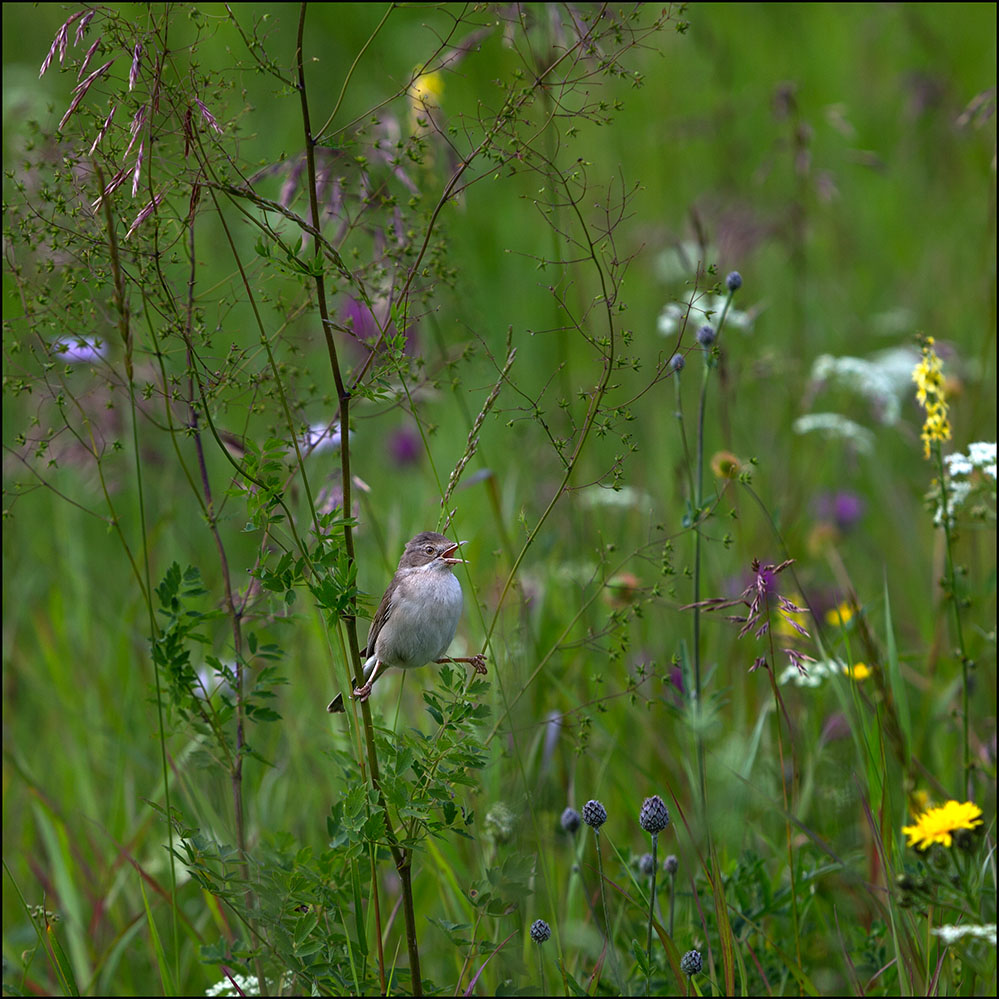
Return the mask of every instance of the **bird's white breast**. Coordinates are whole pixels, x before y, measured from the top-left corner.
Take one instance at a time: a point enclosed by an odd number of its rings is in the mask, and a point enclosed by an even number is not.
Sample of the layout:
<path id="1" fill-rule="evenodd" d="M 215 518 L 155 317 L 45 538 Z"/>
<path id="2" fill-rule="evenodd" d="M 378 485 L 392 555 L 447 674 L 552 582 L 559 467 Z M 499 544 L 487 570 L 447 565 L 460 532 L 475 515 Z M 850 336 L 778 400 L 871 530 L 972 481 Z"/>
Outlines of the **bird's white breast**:
<path id="1" fill-rule="evenodd" d="M 390 614 L 377 639 L 375 653 L 381 662 L 400 668 L 415 668 L 444 656 L 454 637 L 462 610 L 463 599 L 460 583 L 446 564 L 436 562 L 426 566 L 408 570 L 400 581 L 392 598 Z"/>

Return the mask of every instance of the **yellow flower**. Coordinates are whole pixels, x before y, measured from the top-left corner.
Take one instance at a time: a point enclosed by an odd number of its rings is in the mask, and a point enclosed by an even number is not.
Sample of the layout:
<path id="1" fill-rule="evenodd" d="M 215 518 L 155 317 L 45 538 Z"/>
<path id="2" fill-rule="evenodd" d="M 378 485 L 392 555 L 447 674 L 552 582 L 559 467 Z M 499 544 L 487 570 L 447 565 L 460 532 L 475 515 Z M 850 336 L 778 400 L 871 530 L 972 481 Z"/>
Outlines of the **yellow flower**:
<path id="1" fill-rule="evenodd" d="M 835 608 L 826 611 L 825 618 L 828 624 L 835 627 L 844 626 L 851 620 L 854 615 L 854 609 L 850 603 L 846 602 L 842 602 Z"/>
<path id="2" fill-rule="evenodd" d="M 982 824 L 982 810 L 972 802 L 960 803 L 951 799 L 945 805 L 927 810 L 918 817 L 914 825 L 903 827 L 902 831 L 908 838 L 908 846 L 926 851 L 933 843 L 939 843 L 949 848 L 952 844 L 954 832 L 964 829 L 971 830 Z"/>
<path id="3" fill-rule="evenodd" d="M 928 459 L 931 453 L 931 445 L 933 441 L 945 441 L 951 439 L 951 435 L 941 361 L 934 348 L 934 338 L 928 336 L 922 345 L 922 359 L 913 372 L 912 377 L 917 386 L 917 401 L 925 410 L 926 416 L 921 433 L 924 449 L 924 457 Z"/>
<path id="4" fill-rule="evenodd" d="M 439 100 L 443 93 L 444 87 L 444 80 L 442 74 L 438 72 L 432 72 L 417 76 L 409 88 L 409 95 L 412 101 L 424 104 L 439 104 Z"/>
<path id="5" fill-rule="evenodd" d="M 848 667 L 847 670 L 852 679 L 859 681 L 867 678 L 873 673 L 872 669 L 862 662 L 857 662 L 852 667 Z"/>
<path id="6" fill-rule="evenodd" d="M 444 77 L 439 71 L 417 75 L 407 90 L 407 99 L 409 106 L 409 123 L 411 132 L 415 135 L 421 135 L 429 133 L 434 122 L 434 112 L 439 109 L 444 88 Z"/>

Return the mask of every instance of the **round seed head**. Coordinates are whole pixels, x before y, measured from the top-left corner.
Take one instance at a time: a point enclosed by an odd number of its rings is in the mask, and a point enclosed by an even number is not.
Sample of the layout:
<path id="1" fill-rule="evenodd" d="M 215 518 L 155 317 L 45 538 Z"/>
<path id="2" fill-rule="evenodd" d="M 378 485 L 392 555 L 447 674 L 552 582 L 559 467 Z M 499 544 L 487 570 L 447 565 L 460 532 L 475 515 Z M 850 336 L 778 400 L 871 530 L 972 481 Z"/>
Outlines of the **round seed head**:
<path id="1" fill-rule="evenodd" d="M 670 366 L 673 371 L 678 372 L 682 371 L 685 366 L 685 359 L 683 355 L 678 353 L 673 356 L 670 362 Z"/>
<path id="2" fill-rule="evenodd" d="M 667 807 L 659 795 L 655 795 L 644 800 L 640 813 L 640 824 L 645 831 L 654 835 L 662 831 L 669 825 L 670 819 Z"/>
<path id="3" fill-rule="evenodd" d="M 651 876 L 655 871 L 655 862 L 652 853 L 644 853 L 639 860 L 639 869 L 642 874 L 646 876 Z"/>
<path id="4" fill-rule="evenodd" d="M 584 805 L 582 815 L 584 822 L 596 830 L 603 825 L 607 818 L 607 813 L 605 807 L 598 801 L 594 800 L 590 800 Z"/>
<path id="5" fill-rule="evenodd" d="M 582 820 L 579 812 L 571 807 L 567 807 L 562 813 L 560 821 L 561 827 L 565 832 L 574 833 L 579 829 Z"/>
<path id="6" fill-rule="evenodd" d="M 709 325 L 704 325 L 697 330 L 696 337 L 698 343 L 703 347 L 708 347 L 712 345 L 715 339 L 715 330 Z"/>
<path id="7" fill-rule="evenodd" d="M 729 273 L 726 279 L 726 287 L 730 292 L 734 292 L 741 288 L 743 282 L 740 272 L 734 271 Z"/>
<path id="8" fill-rule="evenodd" d="M 678 858 L 673 854 L 667 856 L 664 862 L 664 867 L 667 873 L 674 876 L 678 870 Z"/>
<path id="9" fill-rule="evenodd" d="M 530 932 L 531 939 L 536 943 L 541 944 L 547 941 L 551 936 L 551 929 L 548 923 L 544 920 L 538 919 L 531 925 Z"/>
<path id="10" fill-rule="evenodd" d="M 689 976 L 699 973 L 702 969 L 703 964 L 700 952 L 696 950 L 690 950 L 684 954 L 681 959 L 680 966 L 682 972 Z"/>

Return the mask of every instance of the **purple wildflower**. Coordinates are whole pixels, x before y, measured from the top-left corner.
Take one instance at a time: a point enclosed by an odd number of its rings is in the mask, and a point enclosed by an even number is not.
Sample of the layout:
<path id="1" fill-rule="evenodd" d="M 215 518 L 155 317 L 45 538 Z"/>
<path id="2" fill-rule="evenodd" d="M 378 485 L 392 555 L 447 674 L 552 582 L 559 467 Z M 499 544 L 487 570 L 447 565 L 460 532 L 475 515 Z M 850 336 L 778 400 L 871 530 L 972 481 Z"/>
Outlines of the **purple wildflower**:
<path id="1" fill-rule="evenodd" d="M 344 309 L 345 325 L 351 328 L 354 338 L 362 342 L 372 339 L 376 339 L 380 333 L 378 322 L 371 310 L 366 304 L 354 298 L 349 298 Z"/>
<path id="2" fill-rule="evenodd" d="M 403 427 L 391 434 L 388 441 L 388 448 L 390 456 L 396 465 L 404 467 L 418 463 L 423 453 L 421 440 L 418 433 L 407 427 Z"/>
<path id="3" fill-rule="evenodd" d="M 855 526 L 864 514 L 865 508 L 863 500 L 853 492 L 842 490 L 832 494 L 826 493 L 818 495 L 814 503 L 814 509 L 817 517 L 822 520 L 834 522 L 840 530 L 846 531 Z"/>

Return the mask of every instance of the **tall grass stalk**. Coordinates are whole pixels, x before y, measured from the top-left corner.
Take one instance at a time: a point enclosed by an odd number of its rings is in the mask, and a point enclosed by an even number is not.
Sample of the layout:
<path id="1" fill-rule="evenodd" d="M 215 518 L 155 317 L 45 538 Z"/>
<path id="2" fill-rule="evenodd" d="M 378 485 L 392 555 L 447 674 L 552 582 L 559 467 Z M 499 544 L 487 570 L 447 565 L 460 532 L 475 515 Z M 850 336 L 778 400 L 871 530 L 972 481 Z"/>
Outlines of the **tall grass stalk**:
<path id="1" fill-rule="evenodd" d="M 944 581 L 945 597 L 952 605 L 957 646 L 961 667 L 961 724 L 962 764 L 960 785 L 964 796 L 970 801 L 974 798 L 969 720 L 970 716 L 969 702 L 970 671 L 972 664 L 966 645 L 962 617 L 963 599 L 959 593 L 954 557 L 954 525 L 949 499 L 946 470 L 944 465 L 942 447 L 939 441 L 933 441 L 932 449 L 937 469 L 940 492 L 941 524 L 945 540 L 946 573 Z"/>

